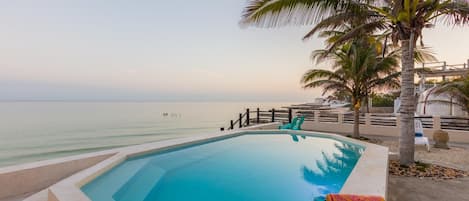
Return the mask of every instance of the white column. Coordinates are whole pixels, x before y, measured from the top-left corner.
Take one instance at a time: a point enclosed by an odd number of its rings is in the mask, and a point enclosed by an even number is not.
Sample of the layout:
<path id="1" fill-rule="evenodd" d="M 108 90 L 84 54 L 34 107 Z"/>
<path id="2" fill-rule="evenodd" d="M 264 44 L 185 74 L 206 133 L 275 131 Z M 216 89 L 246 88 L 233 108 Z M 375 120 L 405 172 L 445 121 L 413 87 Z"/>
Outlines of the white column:
<path id="1" fill-rule="evenodd" d="M 401 127 L 401 118 L 399 113 L 397 113 L 396 116 L 396 127 L 399 128 Z"/>
<path id="2" fill-rule="evenodd" d="M 343 124 L 344 120 L 344 114 L 342 113 L 338 113 L 338 124 Z"/>
<path id="3" fill-rule="evenodd" d="M 433 129 L 437 130 L 441 130 L 441 117 L 439 116 L 433 116 Z"/>
<path id="4" fill-rule="evenodd" d="M 371 113 L 366 113 L 365 116 L 365 125 L 367 126 L 371 126 Z"/>
<path id="5" fill-rule="evenodd" d="M 315 123 L 319 123 L 319 121 L 320 111 L 314 111 L 314 121 Z"/>

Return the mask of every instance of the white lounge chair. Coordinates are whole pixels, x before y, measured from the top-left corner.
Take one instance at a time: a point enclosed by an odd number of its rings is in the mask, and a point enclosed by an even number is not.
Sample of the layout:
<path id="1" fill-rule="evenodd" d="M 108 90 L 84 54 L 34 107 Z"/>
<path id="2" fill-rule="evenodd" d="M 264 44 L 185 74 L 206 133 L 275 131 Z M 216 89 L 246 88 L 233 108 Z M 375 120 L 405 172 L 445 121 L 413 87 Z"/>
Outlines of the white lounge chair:
<path id="1" fill-rule="evenodd" d="M 423 128 L 422 123 L 421 121 L 416 119 L 415 121 L 414 119 L 415 133 L 415 145 L 425 145 L 427 149 L 427 151 L 430 151 L 430 146 L 428 138 L 424 136 Z"/>

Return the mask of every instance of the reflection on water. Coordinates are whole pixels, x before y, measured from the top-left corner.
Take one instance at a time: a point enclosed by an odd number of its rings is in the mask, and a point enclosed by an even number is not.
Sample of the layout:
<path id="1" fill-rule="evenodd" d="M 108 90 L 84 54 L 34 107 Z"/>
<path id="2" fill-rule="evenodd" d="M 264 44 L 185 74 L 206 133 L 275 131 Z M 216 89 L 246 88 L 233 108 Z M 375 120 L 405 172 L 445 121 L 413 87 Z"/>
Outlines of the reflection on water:
<path id="1" fill-rule="evenodd" d="M 311 184 L 319 187 L 321 195 L 316 197 L 314 201 L 318 200 L 324 201 L 327 194 L 335 192 L 339 192 L 342 186 L 341 184 L 345 183 L 346 180 L 353 169 L 354 168 L 358 158 L 360 157 L 364 150 L 363 148 L 358 146 L 340 142 L 337 142 L 333 144 L 338 151 L 331 154 L 321 152 L 322 156 L 322 160 L 316 161 L 316 165 L 319 169 L 313 169 L 303 165 L 302 171 L 304 180 Z"/>
<path id="2" fill-rule="evenodd" d="M 292 134 L 291 133 L 292 140 L 295 142 L 299 142 L 299 140 L 298 135 Z M 301 135 L 299 136 L 303 139 L 306 139 L 306 136 L 305 135 Z"/>

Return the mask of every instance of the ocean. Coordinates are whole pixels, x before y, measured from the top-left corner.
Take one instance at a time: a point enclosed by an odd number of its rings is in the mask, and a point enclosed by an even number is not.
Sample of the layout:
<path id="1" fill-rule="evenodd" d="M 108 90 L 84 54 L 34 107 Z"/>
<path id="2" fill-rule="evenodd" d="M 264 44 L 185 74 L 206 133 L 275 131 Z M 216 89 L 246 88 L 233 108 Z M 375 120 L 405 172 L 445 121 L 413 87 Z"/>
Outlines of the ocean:
<path id="1" fill-rule="evenodd" d="M 248 108 L 254 109 L 258 107 L 262 109 L 276 108 L 293 104 L 286 102 L 0 102 L 0 167 L 96 151 L 119 147 L 207 133 L 219 132 L 220 127 L 228 127 L 230 119 L 236 119 L 239 113 Z"/>

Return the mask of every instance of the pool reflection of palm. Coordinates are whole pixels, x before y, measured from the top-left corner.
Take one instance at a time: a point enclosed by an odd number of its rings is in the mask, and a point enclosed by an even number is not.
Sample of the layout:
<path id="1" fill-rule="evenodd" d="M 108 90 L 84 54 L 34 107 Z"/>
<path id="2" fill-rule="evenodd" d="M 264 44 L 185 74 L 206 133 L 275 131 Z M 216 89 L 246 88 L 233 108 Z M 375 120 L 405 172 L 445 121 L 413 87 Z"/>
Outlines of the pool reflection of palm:
<path id="1" fill-rule="evenodd" d="M 335 148 L 339 151 L 328 156 L 324 151 L 322 153 L 323 160 L 316 162 L 318 169 L 314 170 L 303 165 L 302 171 L 304 180 L 311 184 L 324 187 L 320 189 L 320 194 L 313 201 L 319 200 L 323 201 L 325 196 L 329 193 L 338 193 L 345 182 L 348 176 L 351 172 L 355 165 L 358 159 L 363 151 L 363 148 L 357 146 L 344 143 L 336 143 Z"/>

